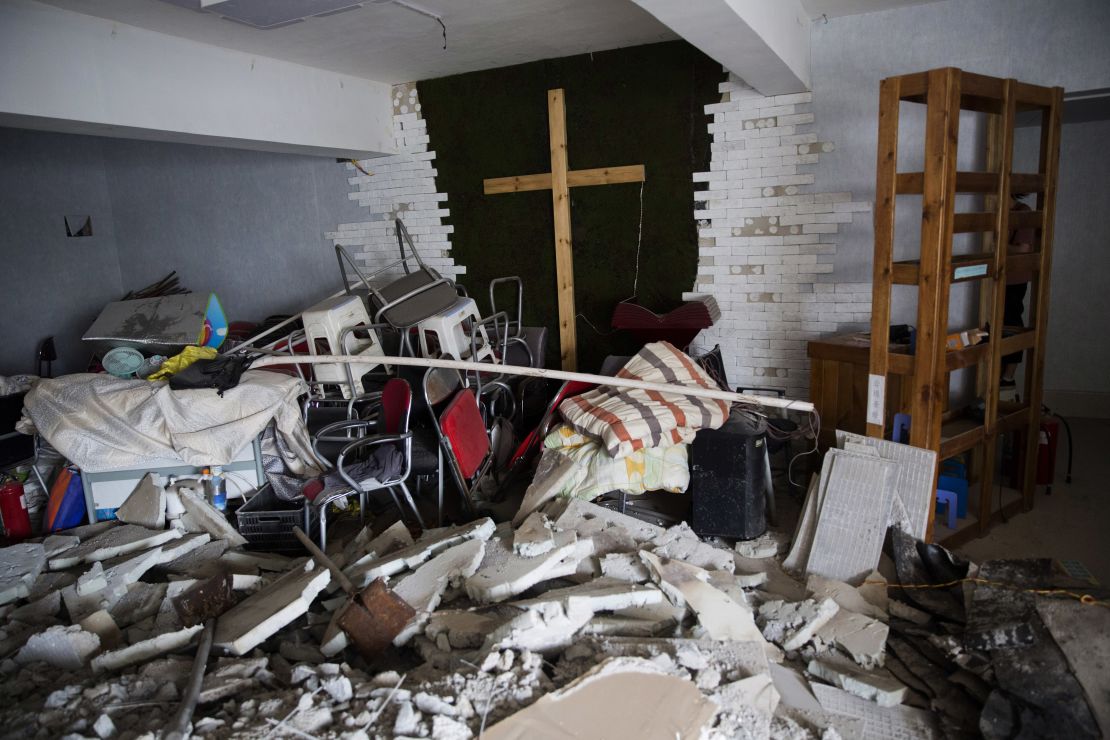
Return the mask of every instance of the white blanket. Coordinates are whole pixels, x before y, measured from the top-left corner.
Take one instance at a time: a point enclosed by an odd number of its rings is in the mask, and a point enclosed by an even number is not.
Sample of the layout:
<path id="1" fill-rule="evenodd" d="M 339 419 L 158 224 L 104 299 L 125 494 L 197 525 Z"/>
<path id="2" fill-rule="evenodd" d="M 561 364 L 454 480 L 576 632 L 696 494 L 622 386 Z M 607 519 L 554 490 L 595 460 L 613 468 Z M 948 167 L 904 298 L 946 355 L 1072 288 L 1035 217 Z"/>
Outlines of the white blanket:
<path id="1" fill-rule="evenodd" d="M 286 461 L 295 474 L 318 474 L 320 466 L 312 451 L 296 399 L 307 390 L 301 379 L 263 370 L 247 370 L 238 385 L 219 396 L 214 389 L 170 390 L 168 383 L 116 378 L 106 374 L 78 374 L 38 381 L 26 397 L 20 431 L 32 434 L 35 430 L 72 463 L 90 472 L 161 466 L 172 460 L 195 466 L 226 465 L 274 419 L 276 432 L 297 459 Z"/>

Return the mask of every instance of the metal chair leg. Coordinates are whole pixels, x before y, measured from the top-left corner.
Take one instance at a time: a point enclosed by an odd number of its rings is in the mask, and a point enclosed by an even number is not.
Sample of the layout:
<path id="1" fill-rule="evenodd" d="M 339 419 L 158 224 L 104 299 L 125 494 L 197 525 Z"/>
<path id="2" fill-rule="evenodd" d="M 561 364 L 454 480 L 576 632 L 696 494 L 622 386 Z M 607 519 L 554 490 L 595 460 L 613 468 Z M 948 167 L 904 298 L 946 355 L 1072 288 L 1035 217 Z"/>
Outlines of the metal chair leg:
<path id="1" fill-rule="evenodd" d="M 402 481 L 397 484 L 401 489 L 410 507 L 415 515 L 421 530 L 426 529 L 426 526 L 414 500 L 406 484 Z"/>
<path id="2" fill-rule="evenodd" d="M 443 473 L 443 457 L 442 448 L 437 446 L 437 526 L 442 527 L 443 521 L 444 480 Z"/>
<path id="3" fill-rule="evenodd" d="M 404 508 L 398 495 L 395 486 L 392 486 L 387 489 L 390 493 L 393 500 L 398 509 L 402 521 L 404 517 Z"/>
<path id="4" fill-rule="evenodd" d="M 320 514 L 319 518 L 320 524 L 320 545 L 321 551 L 326 551 L 326 529 L 327 525 L 326 520 L 326 516 L 327 504 L 320 507 Z"/>
<path id="5" fill-rule="evenodd" d="M 360 513 L 359 511 L 360 521 L 360 525 L 365 526 L 365 515 L 368 498 L 368 495 L 366 491 L 360 491 L 359 495 Z"/>

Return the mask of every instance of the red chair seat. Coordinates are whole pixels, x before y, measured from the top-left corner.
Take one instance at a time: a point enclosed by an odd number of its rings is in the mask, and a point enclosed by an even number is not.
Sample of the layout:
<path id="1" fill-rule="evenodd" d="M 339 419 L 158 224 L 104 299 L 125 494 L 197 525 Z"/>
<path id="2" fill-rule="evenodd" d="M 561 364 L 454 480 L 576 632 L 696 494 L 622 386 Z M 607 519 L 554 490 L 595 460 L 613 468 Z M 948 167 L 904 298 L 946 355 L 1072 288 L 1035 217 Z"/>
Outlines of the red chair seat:
<path id="1" fill-rule="evenodd" d="M 470 389 L 463 389 L 450 401 L 440 417 L 440 425 L 444 436 L 448 441 L 464 478 L 470 479 L 478 472 L 490 450 L 490 443 L 474 392 Z"/>

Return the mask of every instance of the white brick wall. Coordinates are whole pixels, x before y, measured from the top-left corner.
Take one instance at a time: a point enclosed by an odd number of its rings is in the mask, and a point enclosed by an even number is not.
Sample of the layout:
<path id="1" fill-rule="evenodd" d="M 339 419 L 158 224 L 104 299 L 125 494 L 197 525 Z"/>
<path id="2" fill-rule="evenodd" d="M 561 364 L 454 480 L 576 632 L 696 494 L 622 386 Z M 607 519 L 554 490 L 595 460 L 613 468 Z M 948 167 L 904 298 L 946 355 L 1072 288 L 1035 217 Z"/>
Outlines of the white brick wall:
<path id="1" fill-rule="evenodd" d="M 337 231 L 324 234 L 335 243 L 346 247 L 360 266 L 371 272 L 399 258 L 394 222 L 398 216 L 402 219 L 423 260 L 446 277 L 455 278 L 466 271 L 452 259 L 450 236 L 454 228 L 441 222 L 449 213 L 446 194 L 437 192 L 434 166 L 435 152 L 428 150 L 429 139 L 421 112 L 415 83 L 407 83 L 393 86 L 393 123 L 397 155 L 360 161 L 360 166 L 372 174 L 366 176 L 349 163 L 349 183 L 357 188 L 348 196 L 369 209 L 369 218 L 363 222 L 339 224 Z"/>
<path id="2" fill-rule="evenodd" d="M 871 292 L 870 283 L 837 283 L 832 273 L 840 224 L 850 224 L 857 213 L 870 211 L 871 203 L 853 201 L 850 193 L 813 193 L 814 171 L 835 146 L 812 131 L 811 93 L 767 97 L 761 95 L 733 76 L 719 86 L 723 101 L 705 107 L 713 140 L 710 171 L 695 174 L 694 215 L 699 225 L 699 267 L 695 284 L 686 298 L 712 293 L 722 310 L 721 322 L 701 334 L 694 345 L 703 350 L 720 343 L 731 385 L 783 387 L 794 398 L 808 397 L 807 341 L 828 333 L 866 328 L 870 320 Z"/>

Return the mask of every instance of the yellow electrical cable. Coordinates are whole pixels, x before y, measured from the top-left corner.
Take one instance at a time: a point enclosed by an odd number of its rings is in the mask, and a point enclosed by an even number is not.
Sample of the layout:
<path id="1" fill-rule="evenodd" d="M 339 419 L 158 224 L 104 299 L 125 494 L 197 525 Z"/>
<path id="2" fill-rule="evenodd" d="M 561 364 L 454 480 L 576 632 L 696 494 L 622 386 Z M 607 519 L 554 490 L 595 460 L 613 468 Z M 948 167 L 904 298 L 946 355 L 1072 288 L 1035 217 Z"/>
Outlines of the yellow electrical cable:
<path id="1" fill-rule="evenodd" d="M 1046 596 L 1065 596 L 1075 599 L 1084 605 L 1101 606 L 1105 608 L 1110 608 L 1110 602 L 1096 599 L 1089 594 L 1081 594 L 1064 589 L 1031 589 L 993 581 L 986 579 L 969 577 L 938 584 L 892 584 L 885 581 L 871 580 L 864 581 L 862 585 L 882 585 L 887 588 L 916 589 L 928 589 L 947 588 L 967 582 L 977 584 Z"/>

